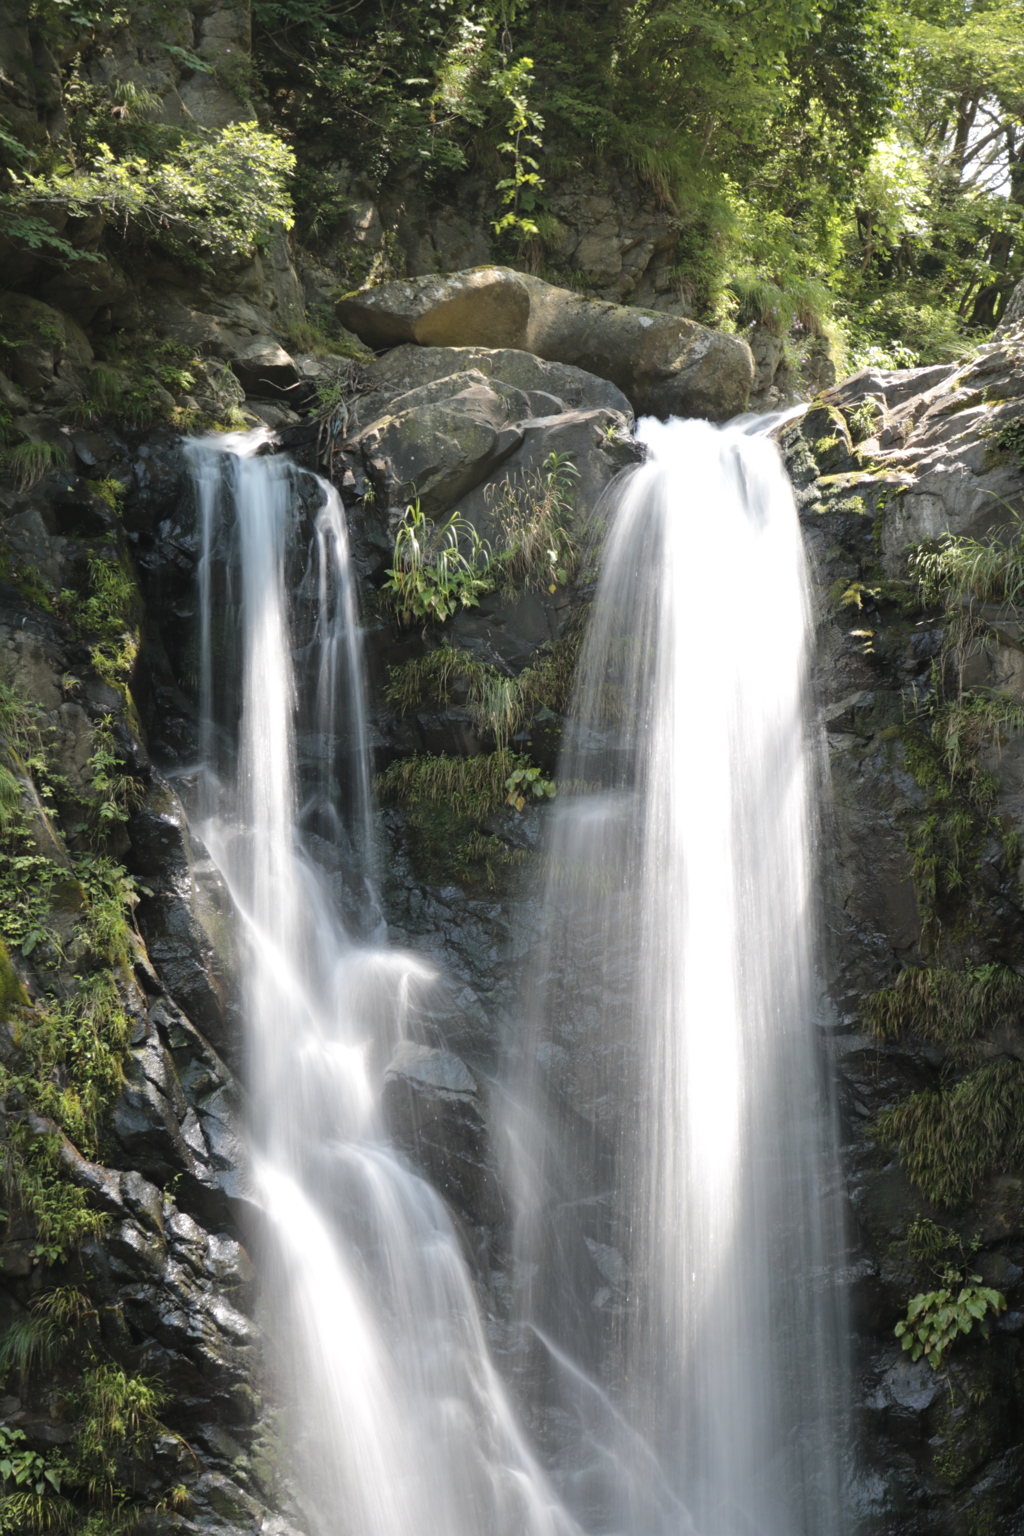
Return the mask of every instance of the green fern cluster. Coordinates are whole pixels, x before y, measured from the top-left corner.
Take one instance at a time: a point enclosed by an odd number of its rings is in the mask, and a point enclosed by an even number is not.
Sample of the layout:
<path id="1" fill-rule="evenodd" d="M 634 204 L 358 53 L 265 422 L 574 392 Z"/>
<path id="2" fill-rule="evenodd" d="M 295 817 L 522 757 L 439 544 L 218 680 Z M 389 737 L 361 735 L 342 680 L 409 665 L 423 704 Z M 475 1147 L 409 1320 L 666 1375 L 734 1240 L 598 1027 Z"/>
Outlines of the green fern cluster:
<path id="1" fill-rule="evenodd" d="M 492 734 L 499 747 L 505 747 L 544 708 L 563 714 L 567 711 L 580 644 L 580 631 L 576 627 L 561 639 L 544 647 L 533 664 L 514 677 L 466 651 L 446 645 L 390 670 L 386 693 L 387 699 L 405 714 L 421 703 L 449 704 L 455 702 L 468 704 L 479 730 Z"/>
<path id="2" fill-rule="evenodd" d="M 1024 1166 L 1024 1064 L 1014 1060 L 1002 1060 L 983 1065 L 953 1085 L 921 1091 L 877 1117 L 875 1128 L 880 1142 L 895 1149 L 909 1177 L 925 1198 L 937 1205 L 953 1208 L 966 1204 L 985 1180 L 997 1173 L 1017 1170 Z"/>
<path id="3" fill-rule="evenodd" d="M 955 1063 L 967 1066 L 976 1065 L 981 1055 L 981 1042 L 1005 1025 L 1014 1024 L 1024 1016 L 1024 978 L 1006 966 L 990 964 L 963 971 L 942 967 L 926 968 L 910 967 L 901 972 L 892 988 L 868 996 L 864 1003 L 865 1023 L 878 1040 L 886 1040 L 910 1032 L 927 1041 L 945 1046 Z"/>

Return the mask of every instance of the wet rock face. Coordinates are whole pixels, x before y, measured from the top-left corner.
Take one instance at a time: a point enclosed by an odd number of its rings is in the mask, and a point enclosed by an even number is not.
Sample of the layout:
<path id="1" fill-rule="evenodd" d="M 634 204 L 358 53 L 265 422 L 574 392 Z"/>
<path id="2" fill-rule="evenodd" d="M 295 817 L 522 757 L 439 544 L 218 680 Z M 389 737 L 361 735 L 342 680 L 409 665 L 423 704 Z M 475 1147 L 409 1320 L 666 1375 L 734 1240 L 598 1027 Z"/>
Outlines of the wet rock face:
<path id="1" fill-rule="evenodd" d="M 410 1156 L 449 1203 L 475 1225 L 498 1226 L 506 1212 L 492 1157 L 484 1112 L 476 1080 L 459 1057 L 449 1052 L 405 1040 L 398 1046 L 385 1072 L 382 1103 L 386 1120 L 396 1144 Z"/>
<path id="2" fill-rule="evenodd" d="M 867 371 L 829 391 L 782 439 L 815 576 L 819 625 L 816 694 L 828 763 L 823 869 L 829 1002 L 824 1033 L 836 1068 L 849 1205 L 851 1313 L 856 1334 L 858 1455 L 854 1500 L 860 1529 L 874 1536 L 970 1536 L 976 1530 L 1017 1532 L 1024 1499 L 1020 1370 L 1024 1220 L 1021 1168 L 1007 1167 L 979 1181 L 969 1199 L 953 1206 L 931 1203 L 877 1131 L 877 1118 L 918 1094 L 954 1085 L 965 1070 L 952 1051 L 907 1029 L 881 1042 L 868 1028 L 865 997 L 891 985 L 906 966 L 940 964 L 959 972 L 995 963 L 1024 968 L 1024 920 L 1017 868 L 1007 861 L 1002 832 L 1021 828 L 1020 747 L 1014 728 L 980 751 L 979 761 L 993 777 L 992 820 L 976 833 L 962 891 L 943 885 L 943 853 L 937 855 L 938 908 L 914 859 L 925 828 L 944 825 L 921 755 L 934 750 L 933 722 L 942 716 L 942 686 L 1019 701 L 1022 693 L 1017 615 L 1006 607 L 980 605 L 976 618 L 988 631 L 969 639 L 959 659 L 943 657 L 944 614 L 921 606 L 906 566 L 910 548 L 947 531 L 979 538 L 1007 533 L 1024 491 L 1024 462 L 998 443 L 1008 424 L 1024 420 L 1024 353 L 1011 337 L 958 364 L 886 374 Z M 951 1349 L 939 1373 L 905 1354 L 893 1331 L 911 1296 L 940 1285 L 943 1263 L 954 1262 L 1004 1293 L 1009 1306 L 984 1341 L 978 1329 Z M 1021 1058 L 1015 1027 L 1003 1026 L 985 1035 L 977 1048 L 986 1063 L 1013 1063 Z M 946 1256 L 923 1262 L 908 1234 L 924 1220 L 947 1235 Z"/>

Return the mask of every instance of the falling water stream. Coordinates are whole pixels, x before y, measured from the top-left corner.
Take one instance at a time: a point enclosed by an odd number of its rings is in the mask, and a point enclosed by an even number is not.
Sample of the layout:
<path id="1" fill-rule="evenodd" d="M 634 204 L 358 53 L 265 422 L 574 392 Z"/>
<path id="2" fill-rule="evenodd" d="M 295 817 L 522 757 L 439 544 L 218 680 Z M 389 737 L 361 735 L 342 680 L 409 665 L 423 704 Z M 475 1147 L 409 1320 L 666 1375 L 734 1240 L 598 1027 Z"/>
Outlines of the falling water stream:
<path id="1" fill-rule="evenodd" d="M 842 1387 L 841 1327 L 829 1282 L 839 1238 L 829 1199 L 828 1110 L 814 1052 L 810 760 L 805 723 L 808 607 L 799 527 L 774 445 L 745 429 L 645 422 L 646 463 L 617 481 L 548 860 L 544 933 L 501 1085 L 506 1176 L 515 1207 L 516 1317 L 526 1384 L 555 1470 L 544 1472 L 489 1356 L 470 1272 L 443 1200 L 389 1145 L 378 1106 L 383 1070 L 434 981 L 424 962 L 387 945 L 375 890 L 371 797 L 359 639 L 343 509 L 331 486 L 260 450 L 261 433 L 189 445 L 201 517 L 200 674 L 206 837 L 243 919 L 252 1162 L 274 1242 L 269 1287 L 277 1356 L 290 1372 L 305 1515 L 317 1536 L 840 1536 L 837 1399 Z"/>
<path id="2" fill-rule="evenodd" d="M 190 445 L 201 516 L 201 688 L 209 815 L 203 832 L 242 916 L 252 1158 L 276 1253 L 271 1298 L 278 1355 L 289 1363 L 305 1513 L 317 1536 L 572 1536 L 574 1529 L 525 1441 L 488 1353 L 470 1275 L 444 1202 L 390 1149 L 377 1101 L 383 1068 L 414 1018 L 416 996 L 432 979 L 423 962 L 377 942 L 357 942 L 346 930 L 315 851 L 333 835 L 365 877 L 365 904 L 372 906 L 367 760 L 361 673 L 344 519 L 334 490 L 275 457 L 256 455 L 262 439 L 255 434 Z M 298 774 L 298 723 L 310 734 L 319 772 Z M 321 507 L 303 516 L 311 494 Z"/>

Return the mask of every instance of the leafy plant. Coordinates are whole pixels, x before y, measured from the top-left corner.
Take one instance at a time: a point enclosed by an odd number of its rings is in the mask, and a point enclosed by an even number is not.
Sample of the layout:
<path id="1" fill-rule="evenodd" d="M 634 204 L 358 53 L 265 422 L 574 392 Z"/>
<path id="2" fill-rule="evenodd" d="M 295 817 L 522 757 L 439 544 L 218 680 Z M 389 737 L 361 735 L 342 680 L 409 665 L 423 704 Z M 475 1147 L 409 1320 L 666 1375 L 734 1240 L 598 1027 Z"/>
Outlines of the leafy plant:
<path id="1" fill-rule="evenodd" d="M 417 620 L 443 622 L 461 607 L 477 606 L 482 595 L 493 589 L 493 579 L 488 571 L 491 555 L 489 546 L 457 511 L 441 525 L 434 524 L 421 509 L 418 499 L 407 508 L 396 535 L 393 567 L 389 569 L 383 591 L 391 607 L 406 626 Z M 468 553 L 463 552 L 462 543 L 468 544 Z"/>
<path id="2" fill-rule="evenodd" d="M 914 1361 L 926 1357 L 933 1370 L 938 1370 L 946 1353 L 958 1338 L 969 1334 L 977 1322 L 984 1337 L 988 1336 L 988 1319 L 1006 1308 L 1005 1298 L 995 1289 L 981 1285 L 981 1276 L 971 1275 L 965 1280 L 954 1268 L 946 1269 L 940 1289 L 914 1296 L 909 1302 L 906 1317 L 897 1323 L 894 1331 Z"/>
<path id="3" fill-rule="evenodd" d="M 496 187 L 505 210 L 491 225 L 496 235 L 510 234 L 520 241 L 540 234 L 536 218 L 543 181 L 539 173 L 539 161 L 528 151 L 527 146 L 539 152 L 542 146 L 540 133 L 544 125 L 544 118 L 528 105 L 527 88 L 534 83 L 532 58 L 524 57 L 494 72 L 491 83 L 498 90 L 509 109 L 505 130 L 507 136 L 497 145 L 498 153 L 511 160 L 510 174 L 497 180 Z"/>
<path id="4" fill-rule="evenodd" d="M 540 768 L 531 766 L 526 768 L 521 767 L 514 770 L 505 781 L 507 791 L 506 804 L 521 812 L 525 807 L 529 794 L 538 799 L 555 798 L 556 788 L 554 781 L 543 777 Z"/>
<path id="5" fill-rule="evenodd" d="M 26 1447 L 26 1436 L 22 1430 L 0 1425 L 0 1477 L 5 1483 L 12 1482 L 17 1486 L 27 1485 L 39 1497 L 51 1491 L 60 1492 L 61 1480 L 59 1472 L 48 1464 L 42 1456 Z"/>

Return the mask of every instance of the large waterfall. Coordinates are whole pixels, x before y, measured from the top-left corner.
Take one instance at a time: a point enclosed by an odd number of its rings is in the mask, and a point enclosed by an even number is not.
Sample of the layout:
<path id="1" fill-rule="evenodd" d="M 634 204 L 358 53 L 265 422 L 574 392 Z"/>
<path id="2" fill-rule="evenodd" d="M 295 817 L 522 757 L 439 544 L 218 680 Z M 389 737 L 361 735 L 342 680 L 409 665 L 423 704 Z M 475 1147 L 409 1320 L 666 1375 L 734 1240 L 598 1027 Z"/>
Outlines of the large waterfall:
<path id="1" fill-rule="evenodd" d="M 510 1168 L 517 1198 L 521 1316 L 547 1357 L 547 1374 L 577 1427 L 567 1454 L 566 1495 L 587 1526 L 639 1536 L 694 1531 L 699 1536 L 832 1536 L 843 1531 L 837 1462 L 843 1381 L 842 1330 L 832 1285 L 839 1248 L 828 1118 L 814 1042 L 811 752 L 806 714 L 809 617 L 805 560 L 793 499 L 774 444 L 752 422 L 720 430 L 701 422 L 640 423 L 647 461 L 614 487 L 600 580 L 581 663 L 571 739 L 559 769 L 564 791 L 553 836 L 544 928 L 548 940 L 536 966 L 528 1027 L 519 1042 L 508 1130 Z"/>
<path id="2" fill-rule="evenodd" d="M 741 428 L 644 423 L 648 462 L 624 477 L 613 501 L 549 856 L 545 931 L 502 1082 L 504 1162 L 515 1213 L 517 1355 L 553 1470 L 542 1471 L 488 1353 L 470 1272 L 443 1200 L 388 1144 L 379 1104 L 383 1070 L 433 981 L 423 961 L 388 946 L 377 902 L 361 662 L 343 509 L 332 487 L 259 450 L 261 434 L 190 444 L 201 515 L 199 678 L 207 840 L 242 914 L 252 1160 L 269 1231 L 268 1311 L 276 1363 L 290 1386 L 299 1485 L 314 1536 L 841 1536 L 836 1399 L 842 1384 L 841 1328 L 830 1284 L 839 1240 L 830 1202 L 827 1098 L 814 1054 L 810 756 L 805 717 L 808 613 L 799 525 L 774 446 Z"/>
<path id="3" fill-rule="evenodd" d="M 368 777 L 358 633 L 352 608 L 345 523 L 335 491 L 276 457 L 256 456 L 262 438 L 257 434 L 191 444 L 201 515 L 201 708 L 209 813 L 204 832 L 245 923 L 244 983 L 253 1165 L 272 1236 L 275 1271 L 268 1291 L 273 1341 L 297 1404 L 293 1425 L 305 1514 L 319 1536 L 569 1536 L 574 1530 L 527 1445 L 489 1357 L 468 1269 L 444 1202 L 387 1145 L 378 1104 L 383 1067 L 414 1017 L 416 993 L 431 981 L 423 962 L 381 944 L 356 942 L 343 924 L 317 851 L 317 840 L 341 839 L 349 868 L 369 857 L 366 823 Z M 298 725 L 312 736 L 312 767 L 298 774 Z M 366 905 L 374 905 L 366 864 Z"/>

